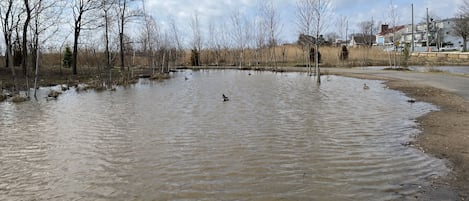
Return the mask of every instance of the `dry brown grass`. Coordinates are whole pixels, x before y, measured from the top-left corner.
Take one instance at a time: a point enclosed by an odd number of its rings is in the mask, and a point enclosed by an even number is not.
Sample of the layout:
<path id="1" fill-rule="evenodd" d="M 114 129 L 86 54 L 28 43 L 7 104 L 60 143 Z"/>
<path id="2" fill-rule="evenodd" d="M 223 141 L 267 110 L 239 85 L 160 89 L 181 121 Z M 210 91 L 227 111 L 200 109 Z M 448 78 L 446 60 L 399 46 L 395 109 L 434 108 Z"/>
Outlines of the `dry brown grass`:
<path id="1" fill-rule="evenodd" d="M 321 59 L 322 60 L 321 65 L 331 67 L 342 67 L 365 66 L 373 66 L 388 65 L 390 54 L 379 48 L 360 47 L 356 48 L 349 48 L 349 59 L 346 61 L 339 61 L 339 55 L 340 47 L 320 47 Z M 294 45 L 283 45 L 275 48 L 275 59 L 271 56 L 273 51 L 266 48 L 258 50 L 250 49 L 245 50 L 243 58 L 244 61 L 243 66 L 273 66 L 275 63 L 279 66 L 304 66 L 306 63 L 306 51 L 302 46 Z M 226 66 L 238 65 L 240 50 L 223 50 L 220 54 L 221 57 L 219 65 Z M 203 50 L 200 55 L 202 65 L 216 65 L 215 51 Z M 187 50 L 185 57 L 185 63 L 187 66 L 190 62 L 190 52 Z"/>
<path id="2" fill-rule="evenodd" d="M 100 83 L 109 76 L 109 71 L 104 69 L 105 54 L 91 50 L 84 49 L 79 51 L 78 64 L 78 75 L 72 75 L 71 69 L 62 67 L 63 54 L 59 53 L 45 53 L 40 55 L 40 71 L 39 86 L 46 86 L 65 83 L 65 84 L 88 83 Z M 302 46 L 294 45 L 283 45 L 274 48 L 275 56 L 272 56 L 272 49 L 265 48 L 261 49 L 247 49 L 243 51 L 242 68 L 269 69 L 276 66 L 305 66 L 307 53 Z M 392 53 L 386 52 L 378 47 L 365 47 L 349 48 L 349 58 L 345 61 L 339 61 L 339 55 L 340 47 L 320 47 L 322 58 L 321 66 L 330 67 L 382 66 L 389 65 L 391 58 L 396 54 L 398 65 L 402 63 L 400 53 Z M 119 57 L 113 52 L 113 64 L 116 68 L 112 70 L 113 84 L 129 84 L 135 82 L 134 78 L 140 74 L 151 74 L 150 61 L 154 62 L 152 66 L 159 67 L 161 65 L 162 54 L 156 54 L 152 60 L 147 58 L 143 53 L 131 55 L 126 55 L 126 65 L 132 72 L 125 71 L 121 72 L 118 67 Z M 218 52 L 211 50 L 203 50 L 200 54 L 200 59 L 202 67 L 213 66 L 239 66 L 241 50 L 225 49 Z M 459 65 L 469 63 L 466 59 L 458 59 L 443 57 L 441 55 L 432 57 L 422 57 L 412 56 L 407 63 L 409 65 L 423 65 L 427 66 L 442 65 Z M 5 58 L 0 56 L 0 78 L 1 88 L 12 88 L 12 81 L 11 70 L 5 67 Z M 179 57 L 168 62 L 170 66 L 189 66 L 191 63 L 191 51 L 178 52 Z M 25 87 L 25 76 L 23 76 L 20 67 L 16 67 L 17 77 L 18 83 L 23 90 Z M 29 84 L 33 83 L 33 71 L 29 72 Z"/>

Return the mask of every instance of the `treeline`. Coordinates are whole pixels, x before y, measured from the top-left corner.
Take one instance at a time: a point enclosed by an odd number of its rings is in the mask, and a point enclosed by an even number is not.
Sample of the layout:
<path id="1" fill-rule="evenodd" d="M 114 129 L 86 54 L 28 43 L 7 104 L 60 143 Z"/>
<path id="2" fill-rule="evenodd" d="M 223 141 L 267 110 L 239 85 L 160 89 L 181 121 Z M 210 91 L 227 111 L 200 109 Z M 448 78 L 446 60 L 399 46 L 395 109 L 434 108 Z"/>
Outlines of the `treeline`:
<path id="1" fill-rule="evenodd" d="M 288 22 L 297 24 L 298 30 L 285 30 L 312 37 L 298 47 L 302 51 L 289 58 L 288 48 L 279 40 L 282 29 L 280 12 L 273 0 L 259 1 L 254 15 L 237 11 L 228 13 L 216 19 L 202 22 L 198 12 L 192 13 L 189 21 L 183 22 L 190 26 L 183 26 L 170 17 L 163 23 L 152 17 L 153 10 L 148 10 L 144 0 L 1 0 L 0 5 L 0 23 L 5 52 L 2 64 L 8 68 L 15 86 L 14 90 L 18 89 L 18 77 L 25 78 L 27 87 L 32 84 L 28 80 L 35 77 L 34 86 L 41 71 L 41 65 L 50 65 L 64 67 L 73 75 L 78 75 L 80 71 L 79 67 L 94 67 L 100 79 L 109 79 L 106 83 L 111 83 L 112 76 L 103 76 L 116 68 L 123 74 L 130 72 L 136 66 L 147 67 L 153 73 L 166 73 L 172 66 L 187 65 L 235 65 L 241 67 L 247 65 L 269 65 L 273 67 L 289 64 L 312 66 L 313 58 L 319 58 L 319 53 L 320 41 L 333 41 L 338 38 L 346 38 L 348 23 L 347 18 L 341 17 L 338 24 L 338 34 L 323 34 L 324 30 L 332 24 L 333 19 L 330 0 L 296 0 L 296 18 Z M 314 60 L 314 66 L 319 70 L 319 63 Z M 15 66 L 21 66 L 20 72 Z M 364 26 L 364 32 L 369 29 Z M 334 51 L 335 59 L 338 53 Z M 69 53 L 65 54 L 66 49 Z"/>
<path id="2" fill-rule="evenodd" d="M 118 66 L 121 72 L 129 71 L 132 65 L 145 65 L 155 73 L 164 73 L 169 71 L 170 66 L 183 65 L 242 65 L 253 62 L 247 54 L 248 49 L 255 50 L 257 60 L 273 61 L 274 67 L 279 59 L 276 50 L 280 26 L 280 17 L 273 0 L 260 3 L 256 20 L 251 19 L 240 11 L 227 14 L 226 19 L 229 23 L 214 21 L 204 27 L 208 30 L 203 30 L 198 12 L 193 13 L 190 23 L 190 30 L 181 31 L 175 20 L 170 20 L 163 28 L 151 14 L 146 8 L 145 1 L 136 0 L 4 0 L 0 2 L 0 22 L 5 50 L 5 54 L 3 60 L 4 66 L 10 69 L 14 85 L 14 91 L 18 91 L 18 78 L 25 78 L 27 87 L 30 87 L 29 78 L 34 77 L 35 86 L 42 65 L 48 62 L 60 62 L 60 66 L 70 67 L 72 74 L 78 75 L 80 65 L 91 65 L 96 67 L 101 74 Z M 40 59 L 59 56 L 50 61 Z M 183 33 L 191 32 L 185 39 Z M 66 49 L 72 53 L 64 55 Z M 21 65 L 21 71 L 15 68 Z M 55 44 L 52 47 L 44 44 Z"/>

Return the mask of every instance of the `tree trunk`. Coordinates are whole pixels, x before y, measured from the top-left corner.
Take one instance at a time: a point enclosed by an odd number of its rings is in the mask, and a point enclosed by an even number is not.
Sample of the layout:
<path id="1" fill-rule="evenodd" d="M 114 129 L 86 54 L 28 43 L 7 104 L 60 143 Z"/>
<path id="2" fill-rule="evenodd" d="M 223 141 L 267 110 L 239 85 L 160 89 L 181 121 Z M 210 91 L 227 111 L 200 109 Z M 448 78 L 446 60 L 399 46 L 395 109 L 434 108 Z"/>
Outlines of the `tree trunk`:
<path id="1" fill-rule="evenodd" d="M 23 73 L 26 77 L 27 80 L 28 78 L 27 73 L 28 75 L 27 68 L 28 62 L 27 56 L 28 58 L 27 43 L 27 33 L 29 24 L 31 17 L 31 11 L 29 5 L 29 0 L 24 0 L 24 5 L 25 3 L 27 17 L 26 18 L 23 27 L 22 46 L 22 67 Z"/>
<path id="2" fill-rule="evenodd" d="M 320 84 L 321 82 L 320 75 L 319 60 L 319 46 L 316 42 L 315 58 L 316 73 L 317 75 L 317 83 Z"/>
<path id="3" fill-rule="evenodd" d="M 7 57 L 11 59 L 8 60 L 8 65 L 11 69 L 13 82 L 14 83 L 14 87 L 13 92 L 16 92 L 18 88 L 17 79 L 15 70 L 13 60 L 11 49 L 11 40 L 8 40 L 10 41 L 6 43 L 10 43 L 8 46 L 7 44 Z"/>
<path id="4" fill-rule="evenodd" d="M 77 65 L 78 47 L 78 42 L 79 32 L 80 32 L 79 28 L 75 27 L 74 43 L 73 47 L 72 60 L 72 67 L 73 75 L 77 75 Z"/>
<path id="5" fill-rule="evenodd" d="M 109 74 L 109 78 L 107 86 L 109 88 L 113 87 L 112 86 L 112 68 L 109 47 L 109 25 L 108 12 L 107 8 L 104 9 L 105 17 L 105 47 L 106 65 L 107 70 L 108 68 Z"/>
<path id="6" fill-rule="evenodd" d="M 466 52 L 467 50 L 467 37 L 463 37 L 463 50 L 461 51 Z"/>
<path id="7" fill-rule="evenodd" d="M 26 94 L 28 98 L 29 96 L 29 73 L 27 68 L 28 64 L 28 55 L 27 40 L 28 28 L 31 17 L 31 10 L 29 6 L 29 2 L 28 0 L 24 0 L 24 5 L 25 3 L 27 17 L 26 18 L 23 27 L 22 46 L 22 67 L 23 73 L 25 77 L 26 83 Z"/>
<path id="8" fill-rule="evenodd" d="M 37 100 L 37 85 L 39 68 L 39 48 L 36 48 L 35 54 L 36 54 L 35 65 L 35 69 L 34 86 L 34 96 Z M 36 44 L 38 43 L 37 39 L 35 40 Z"/>
<path id="9" fill-rule="evenodd" d="M 123 6 L 121 16 L 120 15 L 121 20 L 119 37 L 120 53 L 120 60 L 121 66 L 120 70 L 123 71 L 124 71 L 125 67 L 124 46 L 124 39 L 123 41 L 124 35 L 124 31 L 125 25 L 124 27 L 125 21 L 125 13 L 127 0 L 124 0 L 123 2 Z"/>
<path id="10" fill-rule="evenodd" d="M 125 70 L 125 65 L 124 50 L 123 33 L 123 25 L 121 28 L 121 33 L 119 35 L 120 51 L 120 61 L 121 65 L 120 70 L 123 71 Z"/>

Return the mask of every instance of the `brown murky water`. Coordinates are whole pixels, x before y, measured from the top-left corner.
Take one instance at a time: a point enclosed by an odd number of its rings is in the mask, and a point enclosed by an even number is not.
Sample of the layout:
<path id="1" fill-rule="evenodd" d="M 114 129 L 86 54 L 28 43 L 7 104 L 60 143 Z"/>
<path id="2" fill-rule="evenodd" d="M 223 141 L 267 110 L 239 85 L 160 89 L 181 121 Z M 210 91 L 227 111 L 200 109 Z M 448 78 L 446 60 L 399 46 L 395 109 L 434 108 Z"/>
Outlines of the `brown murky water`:
<path id="1" fill-rule="evenodd" d="M 438 108 L 426 103 L 409 104 L 401 93 L 383 88 L 382 82 L 330 76 L 323 78 L 323 84 L 318 88 L 311 77 L 295 73 L 281 74 L 253 72 L 250 77 L 246 71 L 190 71 L 173 74 L 174 78 L 163 82 L 143 81 L 132 87 L 111 92 L 67 92 L 54 101 L 39 100 L 20 104 L 0 103 L 0 200 L 383 200 L 398 199 L 415 193 L 428 178 L 446 174 L 447 170 L 442 161 L 430 157 L 414 148 L 401 145 L 420 132 L 414 118 Z M 221 94 L 226 94 L 231 101 L 222 102 Z M 371 86 L 370 90 L 361 89 L 364 82 Z M 46 94 L 48 89 L 42 89 L 42 96 Z"/>

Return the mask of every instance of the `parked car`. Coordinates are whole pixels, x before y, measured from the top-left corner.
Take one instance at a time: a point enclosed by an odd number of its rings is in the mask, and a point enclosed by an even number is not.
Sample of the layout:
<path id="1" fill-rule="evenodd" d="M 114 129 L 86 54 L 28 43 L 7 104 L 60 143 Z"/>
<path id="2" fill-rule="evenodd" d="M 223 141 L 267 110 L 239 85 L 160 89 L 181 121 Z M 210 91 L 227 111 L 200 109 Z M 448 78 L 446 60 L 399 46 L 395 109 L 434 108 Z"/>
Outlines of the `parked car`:
<path id="1" fill-rule="evenodd" d="M 402 52 L 404 48 L 405 47 L 399 46 L 388 46 L 384 48 L 384 51 L 389 52 L 394 51 L 398 52 Z"/>
<path id="2" fill-rule="evenodd" d="M 450 46 L 446 47 L 443 47 L 439 49 L 441 52 L 450 51 L 460 51 L 460 49 L 456 47 Z"/>

